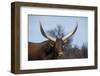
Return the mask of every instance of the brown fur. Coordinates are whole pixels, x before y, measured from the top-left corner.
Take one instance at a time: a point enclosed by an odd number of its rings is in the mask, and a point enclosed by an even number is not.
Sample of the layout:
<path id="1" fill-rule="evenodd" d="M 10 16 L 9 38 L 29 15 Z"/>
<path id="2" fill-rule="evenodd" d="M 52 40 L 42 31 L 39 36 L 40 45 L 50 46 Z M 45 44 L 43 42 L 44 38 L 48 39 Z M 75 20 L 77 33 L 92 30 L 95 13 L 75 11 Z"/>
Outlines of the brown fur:
<path id="1" fill-rule="evenodd" d="M 31 60 L 39 60 L 50 59 L 50 55 L 49 55 L 52 51 L 50 53 L 50 51 L 52 47 L 49 43 L 49 41 L 44 41 L 46 42 L 38 43 L 33 43 L 29 42 L 28 45 L 28 59 Z"/>
<path id="2" fill-rule="evenodd" d="M 33 43 L 29 42 L 28 45 L 28 60 L 43 60 L 47 59 L 45 60 L 50 59 L 57 59 L 58 55 L 59 57 L 59 52 L 63 52 L 63 46 L 62 48 L 63 44 L 62 46 L 62 40 L 60 39 L 58 39 L 55 43 L 49 40 L 45 41 L 41 43 Z"/>

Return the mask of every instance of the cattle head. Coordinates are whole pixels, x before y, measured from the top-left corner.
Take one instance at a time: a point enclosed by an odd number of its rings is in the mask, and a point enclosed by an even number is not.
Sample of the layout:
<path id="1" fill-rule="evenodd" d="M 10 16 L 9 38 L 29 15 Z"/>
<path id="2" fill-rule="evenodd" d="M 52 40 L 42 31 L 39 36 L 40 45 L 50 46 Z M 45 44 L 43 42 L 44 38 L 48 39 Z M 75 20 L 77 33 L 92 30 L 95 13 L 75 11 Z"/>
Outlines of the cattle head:
<path id="1" fill-rule="evenodd" d="M 54 51 L 56 52 L 56 56 L 64 56 L 64 45 L 70 37 L 72 37 L 76 31 L 78 26 L 78 23 L 74 30 L 65 36 L 61 38 L 57 38 L 59 37 L 55 38 L 51 36 L 46 32 L 44 32 L 44 30 L 41 24 L 40 23 L 40 28 L 42 35 L 50 41 L 50 43 L 49 41 L 50 46 L 54 47 Z"/>

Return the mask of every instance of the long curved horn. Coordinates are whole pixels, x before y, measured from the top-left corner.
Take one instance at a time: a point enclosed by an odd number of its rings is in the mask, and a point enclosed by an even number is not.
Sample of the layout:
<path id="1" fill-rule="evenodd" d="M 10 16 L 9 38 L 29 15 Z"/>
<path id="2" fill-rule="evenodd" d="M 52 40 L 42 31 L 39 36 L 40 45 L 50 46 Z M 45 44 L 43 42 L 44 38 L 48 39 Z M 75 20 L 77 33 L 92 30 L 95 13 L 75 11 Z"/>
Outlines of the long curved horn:
<path id="1" fill-rule="evenodd" d="M 55 42 L 56 40 L 56 39 L 50 36 L 45 32 L 44 31 L 40 22 L 40 28 L 42 35 L 46 38 L 51 40 Z"/>
<path id="2" fill-rule="evenodd" d="M 66 43 L 67 39 L 74 35 L 74 34 L 76 31 L 78 27 L 78 24 L 77 24 L 74 30 L 66 35 L 67 36 L 65 36 L 61 39 L 65 42 L 63 43 Z"/>

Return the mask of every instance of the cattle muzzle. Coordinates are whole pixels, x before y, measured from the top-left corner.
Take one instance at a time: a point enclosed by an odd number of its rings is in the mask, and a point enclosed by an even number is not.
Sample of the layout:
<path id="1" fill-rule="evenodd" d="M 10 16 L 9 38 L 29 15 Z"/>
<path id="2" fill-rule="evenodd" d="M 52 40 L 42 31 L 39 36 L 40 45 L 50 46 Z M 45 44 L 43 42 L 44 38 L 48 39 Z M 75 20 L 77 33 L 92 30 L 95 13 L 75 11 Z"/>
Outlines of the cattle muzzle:
<path id="1" fill-rule="evenodd" d="M 64 52 L 60 50 L 58 54 L 58 56 L 64 56 Z"/>

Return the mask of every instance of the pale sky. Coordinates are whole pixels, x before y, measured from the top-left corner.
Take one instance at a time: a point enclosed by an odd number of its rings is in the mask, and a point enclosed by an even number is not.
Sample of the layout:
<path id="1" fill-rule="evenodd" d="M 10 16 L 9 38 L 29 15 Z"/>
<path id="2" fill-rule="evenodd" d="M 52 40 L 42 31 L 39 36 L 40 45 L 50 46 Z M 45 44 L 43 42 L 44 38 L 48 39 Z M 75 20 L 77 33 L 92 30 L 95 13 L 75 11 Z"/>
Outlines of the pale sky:
<path id="1" fill-rule="evenodd" d="M 43 37 L 40 31 L 40 21 L 45 31 L 47 31 L 53 29 L 58 25 L 61 25 L 64 29 L 65 33 L 68 33 L 74 29 L 76 25 L 76 22 L 78 22 L 78 28 L 76 32 L 73 37 L 72 46 L 78 45 L 77 46 L 81 47 L 83 44 L 88 42 L 88 17 L 78 17 L 74 16 L 76 17 L 72 16 L 42 16 L 42 15 L 40 16 L 36 15 L 38 16 L 34 15 L 29 15 L 28 18 L 28 37 L 29 35 L 28 39 L 30 39 L 27 41 L 31 42 L 35 42 L 37 43 L 47 40 L 44 36 Z"/>

